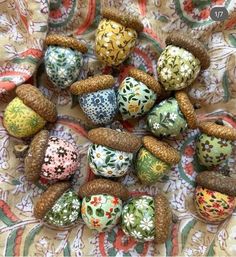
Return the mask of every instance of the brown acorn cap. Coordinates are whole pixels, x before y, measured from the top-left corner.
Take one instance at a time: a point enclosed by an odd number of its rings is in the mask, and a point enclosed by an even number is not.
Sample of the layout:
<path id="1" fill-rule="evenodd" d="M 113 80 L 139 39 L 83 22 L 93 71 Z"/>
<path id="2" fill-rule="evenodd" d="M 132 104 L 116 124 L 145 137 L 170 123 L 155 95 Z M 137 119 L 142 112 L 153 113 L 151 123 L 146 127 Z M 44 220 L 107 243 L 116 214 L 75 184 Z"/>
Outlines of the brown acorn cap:
<path id="1" fill-rule="evenodd" d="M 196 178 L 196 183 L 204 188 L 219 192 L 230 196 L 236 196 L 236 179 L 226 176 L 218 172 L 212 171 L 203 171 L 198 174 Z"/>
<path id="2" fill-rule="evenodd" d="M 43 219 L 49 210 L 53 207 L 56 202 L 63 194 L 65 192 L 70 188 L 70 183 L 68 182 L 59 182 L 57 183 L 52 185 L 48 187 L 46 191 L 42 194 L 36 203 L 35 207 L 34 208 L 34 216 L 38 219 Z"/>
<path id="3" fill-rule="evenodd" d="M 190 52 L 196 57 L 198 58 L 200 62 L 203 69 L 207 69 L 210 65 L 210 58 L 206 49 L 202 43 L 199 40 L 195 39 L 189 35 L 186 34 L 181 32 L 171 32 L 167 37 L 165 43 L 166 41 L 166 45 L 174 45 L 185 49 Z"/>
<path id="4" fill-rule="evenodd" d="M 197 127 L 197 119 L 195 111 L 193 106 L 189 99 L 189 98 L 186 92 L 182 91 L 176 91 L 175 93 L 175 97 L 178 103 L 179 107 L 181 111 L 184 115 L 185 117 L 189 128 L 194 129 Z"/>
<path id="5" fill-rule="evenodd" d="M 122 200 L 127 200 L 129 197 L 129 192 L 126 187 L 124 187 L 121 183 L 112 181 L 107 179 L 95 179 L 93 180 L 88 182 L 80 187 L 78 194 L 81 198 L 87 197 L 98 194 L 105 194 L 114 196 L 119 198 Z"/>
<path id="6" fill-rule="evenodd" d="M 144 136 L 142 139 L 143 144 L 145 148 L 149 151 L 155 156 L 165 162 L 173 165 L 179 163 L 181 157 L 177 150 L 172 147 L 167 143 L 162 141 L 160 141 L 155 138 L 151 136 Z"/>
<path id="7" fill-rule="evenodd" d="M 94 143 L 95 144 L 102 145 L 114 149 L 126 152 L 134 152 L 138 150 L 141 146 L 141 139 L 133 134 L 127 132 L 123 132 L 107 128 L 99 127 L 101 128 L 96 128 L 89 131 L 88 134 L 88 139 Z"/>
<path id="8" fill-rule="evenodd" d="M 217 124 L 213 122 L 201 122 L 199 125 L 199 127 L 200 131 L 210 136 L 214 136 L 215 137 L 225 139 L 234 141 L 235 139 L 236 141 L 236 129 L 226 126 Z"/>
<path id="9" fill-rule="evenodd" d="M 43 118 L 47 121 L 51 122 L 55 122 L 57 118 L 57 113 L 56 106 L 41 93 L 36 87 L 29 84 L 25 84 L 18 86 L 16 89 L 16 93 L 19 98 L 23 101 L 23 103 L 29 107 L 37 113 Z"/>
<path id="10" fill-rule="evenodd" d="M 113 86 L 115 82 L 115 80 L 112 75 L 99 75 L 91 77 L 90 77 L 84 80 L 81 80 L 73 83 L 70 87 L 70 92 L 75 95 L 80 95 L 86 93 L 97 92 L 95 91 L 103 90 L 109 88 Z"/>
<path id="11" fill-rule="evenodd" d="M 108 19 L 112 20 L 121 24 L 126 27 L 132 28 L 138 32 L 140 32 L 142 31 L 144 27 L 142 23 L 139 19 L 138 16 L 133 15 L 129 13 L 122 12 L 114 8 L 103 8 L 102 12 L 102 16 Z"/>
<path id="12" fill-rule="evenodd" d="M 161 244 L 165 242 L 167 240 L 170 229 L 170 228 L 172 221 L 172 213 L 170 208 L 169 203 L 165 196 L 161 194 L 158 194 L 158 195 L 154 197 L 155 213 L 155 239 L 156 243 Z"/>
<path id="13" fill-rule="evenodd" d="M 74 38 L 72 37 L 63 36 L 63 35 L 52 34 L 52 35 L 47 36 L 45 40 L 45 44 L 48 45 L 56 45 L 68 48 L 71 48 L 76 50 L 82 53 L 86 53 L 88 49 L 87 48 L 85 45 Z"/>
<path id="14" fill-rule="evenodd" d="M 27 180 L 35 182 L 39 180 L 40 176 L 41 168 L 43 164 L 46 150 L 48 143 L 49 136 L 49 132 L 46 130 L 42 130 L 36 134 L 33 139 L 30 145 L 29 151 L 28 151 L 24 161 L 25 167 L 25 173 Z"/>
<path id="15" fill-rule="evenodd" d="M 156 79 L 152 76 L 141 70 L 135 68 L 131 68 L 128 73 L 128 75 L 143 83 L 148 87 L 158 94 L 158 95 L 162 95 L 164 90 L 163 90 L 161 86 Z"/>

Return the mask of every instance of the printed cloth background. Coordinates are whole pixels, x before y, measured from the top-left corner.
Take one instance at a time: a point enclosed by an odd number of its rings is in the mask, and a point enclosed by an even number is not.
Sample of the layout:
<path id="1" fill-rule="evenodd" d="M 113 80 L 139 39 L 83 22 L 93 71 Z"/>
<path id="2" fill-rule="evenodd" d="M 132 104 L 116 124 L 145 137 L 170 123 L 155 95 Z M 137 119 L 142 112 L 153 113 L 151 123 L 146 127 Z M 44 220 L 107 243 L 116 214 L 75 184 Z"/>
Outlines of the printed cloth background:
<path id="1" fill-rule="evenodd" d="M 47 228 L 32 216 L 33 204 L 42 192 L 45 186 L 43 182 L 37 186 L 27 182 L 24 175 L 23 160 L 16 159 L 13 153 L 13 145 L 21 141 L 8 136 L 2 125 L 2 114 L 9 99 L 14 96 L 13 88 L 27 80 L 33 84 L 58 105 L 59 119 L 51 133 L 67 139 L 76 144 L 80 152 L 80 165 L 73 181 L 75 191 L 82 184 L 93 178 L 87 166 L 86 153 L 89 143 L 86 137 L 90 125 L 79 108 L 77 100 L 66 91 L 60 92 L 54 90 L 45 78 L 44 66 L 41 60 L 43 53 L 43 41 L 47 32 L 72 35 L 87 44 L 89 48 L 80 78 L 84 78 L 99 73 L 112 73 L 117 79 L 117 85 L 122 81 L 131 65 L 140 68 L 156 76 L 156 60 L 165 46 L 164 41 L 167 33 L 174 30 L 186 31 L 190 37 L 198 37 L 208 48 L 211 59 L 211 67 L 203 72 L 191 87 L 189 93 L 194 101 L 202 107 L 198 111 L 198 119 L 208 120 L 220 118 L 234 127 L 236 127 L 236 21 L 236 0 L 206 0 L 202 1 L 190 0 L 119 0 L 115 1 L 77 0 L 50 0 L 50 13 L 48 0 L 27 1 L 23 0 L 0 0 L 0 113 L 0 254 L 7 256 L 236 256 L 236 212 L 230 218 L 220 225 L 206 224 L 196 218 L 192 203 L 191 195 L 194 190 L 194 178 L 201 169 L 195 158 L 195 139 L 198 135 L 199 130 L 189 130 L 177 139 L 169 142 L 182 153 L 181 163 L 173 168 L 161 181 L 150 187 L 146 187 L 139 184 L 132 170 L 121 182 L 128 186 L 133 196 L 146 193 L 153 195 L 159 192 L 164 192 L 169 200 L 175 215 L 175 222 L 171 229 L 169 239 L 165 244 L 159 245 L 152 243 L 139 243 L 125 236 L 118 226 L 110 232 L 98 234 L 90 231 L 82 223 L 68 231 L 58 231 Z M 140 34 L 138 43 L 130 57 L 119 69 L 114 70 L 104 66 L 94 57 L 93 48 L 95 33 L 100 17 L 100 10 L 103 5 L 114 6 L 121 10 L 139 14 L 145 27 L 144 32 Z M 114 128 L 122 128 L 139 135 L 145 134 L 145 119 L 127 122 L 117 121 L 110 125 Z M 213 22 L 209 16 L 212 6 L 226 6 L 230 16 L 224 23 Z M 232 176 L 236 176 L 235 151 L 232 156 L 222 168 L 229 170 Z"/>

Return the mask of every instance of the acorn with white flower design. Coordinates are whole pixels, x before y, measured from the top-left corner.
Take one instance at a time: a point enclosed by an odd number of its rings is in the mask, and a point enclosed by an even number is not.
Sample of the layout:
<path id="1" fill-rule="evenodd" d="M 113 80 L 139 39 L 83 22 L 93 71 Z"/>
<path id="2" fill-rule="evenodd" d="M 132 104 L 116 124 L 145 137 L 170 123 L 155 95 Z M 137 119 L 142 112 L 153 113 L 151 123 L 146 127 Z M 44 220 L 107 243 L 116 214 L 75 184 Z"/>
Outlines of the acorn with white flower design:
<path id="1" fill-rule="evenodd" d="M 197 40 L 186 34 L 177 32 L 174 32 L 167 36 L 166 41 L 167 46 L 161 54 L 158 60 L 158 67 L 157 69 L 159 82 L 161 83 L 166 90 L 179 90 L 185 88 L 191 84 L 197 77 L 201 69 L 207 69 L 210 65 L 210 58 L 205 48 L 201 42 Z"/>
<path id="2" fill-rule="evenodd" d="M 168 201 L 164 195 L 160 194 L 153 197 L 146 195 L 131 199 L 123 206 L 121 226 L 124 233 L 129 236 L 133 237 L 135 240 L 143 242 L 152 241 L 154 240 L 158 244 L 164 243 L 167 239 L 172 221 L 172 216 L 170 207 Z"/>

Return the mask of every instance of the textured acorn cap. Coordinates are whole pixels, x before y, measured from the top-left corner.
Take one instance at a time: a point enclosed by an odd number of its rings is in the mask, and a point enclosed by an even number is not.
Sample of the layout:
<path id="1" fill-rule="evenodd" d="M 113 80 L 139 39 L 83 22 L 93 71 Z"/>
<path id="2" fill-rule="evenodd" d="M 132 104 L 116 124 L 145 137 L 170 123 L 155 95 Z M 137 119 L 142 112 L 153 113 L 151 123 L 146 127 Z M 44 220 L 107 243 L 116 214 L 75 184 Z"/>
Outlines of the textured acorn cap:
<path id="1" fill-rule="evenodd" d="M 52 34 L 52 35 L 47 36 L 45 40 L 46 45 L 56 45 L 68 48 L 71 48 L 76 50 L 82 53 L 86 53 L 88 49 L 87 48 L 85 45 L 74 38 L 73 37 L 69 37 L 61 35 Z"/>
<path id="2" fill-rule="evenodd" d="M 102 12 L 102 16 L 108 19 L 112 20 L 121 24 L 126 27 L 132 28 L 138 32 L 140 32 L 142 31 L 144 27 L 142 23 L 139 19 L 138 16 L 133 15 L 129 13 L 122 12 L 114 8 L 103 8 Z"/>
<path id="3" fill-rule="evenodd" d="M 53 206 L 58 199 L 62 196 L 64 192 L 68 190 L 70 187 L 70 183 L 68 182 L 59 182 L 57 183 L 52 185 L 48 187 L 46 191 L 42 194 L 36 203 L 35 207 L 34 208 L 34 216 L 38 219 L 43 219 L 47 213 Z"/>
<path id="4" fill-rule="evenodd" d="M 178 103 L 179 107 L 181 111 L 184 115 L 187 122 L 189 128 L 194 129 L 197 127 L 197 119 L 195 111 L 193 106 L 189 99 L 188 94 L 183 91 L 176 91 L 175 93 L 175 97 Z"/>
<path id="5" fill-rule="evenodd" d="M 204 171 L 200 173 L 199 173 L 196 178 L 196 183 L 201 186 L 208 189 L 215 191 L 231 196 L 236 196 L 236 179 L 226 176 L 218 172 L 212 171 Z"/>
<path id="6" fill-rule="evenodd" d="M 105 194 L 114 196 L 119 198 L 122 200 L 127 200 L 129 197 L 129 191 L 120 183 L 105 179 L 95 179 L 91 181 L 90 181 L 85 184 L 81 186 L 78 193 L 81 198 L 87 197 L 98 194 Z"/>
<path id="7" fill-rule="evenodd" d="M 141 70 L 135 68 L 131 68 L 128 73 L 129 75 L 130 76 L 143 83 L 148 87 L 158 94 L 158 95 L 162 95 L 164 90 L 158 82 L 153 76 L 151 76 L 145 72 Z"/>
<path id="8" fill-rule="evenodd" d="M 126 152 L 134 152 L 138 150 L 141 146 L 141 139 L 133 134 L 127 132 L 123 132 L 115 130 L 109 128 L 105 128 L 99 127 L 101 128 L 96 128 L 89 131 L 88 134 L 88 139 L 94 143 L 96 144 L 105 146 L 114 149 Z"/>
<path id="9" fill-rule="evenodd" d="M 81 80 L 74 83 L 70 86 L 70 92 L 75 95 L 80 95 L 85 93 L 89 93 L 97 91 L 102 90 L 109 88 L 113 86 L 115 82 L 115 79 L 110 75 L 99 75 L 91 77 L 90 77 L 84 80 Z"/>
<path id="10" fill-rule="evenodd" d="M 180 155 L 177 150 L 176 150 L 167 143 L 162 141 L 160 141 L 155 138 L 151 136 L 144 136 L 142 139 L 143 144 L 145 148 L 155 156 L 165 162 L 171 164 L 175 164 L 179 163 L 180 159 Z"/>
<path id="11" fill-rule="evenodd" d="M 165 196 L 161 194 L 158 194 L 158 195 L 154 197 L 155 213 L 155 240 L 157 244 L 161 244 L 165 242 L 167 240 L 170 229 L 170 228 L 172 221 L 172 213 L 170 208 L 169 203 Z"/>
<path id="12" fill-rule="evenodd" d="M 199 125 L 199 127 L 200 131 L 210 136 L 214 136 L 215 137 L 225 139 L 234 141 L 235 139 L 236 141 L 236 129 L 226 126 L 217 124 L 213 122 L 201 122 Z"/>
<path id="13" fill-rule="evenodd" d="M 183 33 L 177 32 L 173 32 L 169 34 L 166 39 L 166 45 L 174 45 L 185 49 L 190 52 L 196 57 L 198 58 L 200 62 L 203 69 L 207 69 L 210 65 L 210 58 L 206 49 L 202 43 L 196 39 L 195 39 L 190 35 Z"/>
<path id="14" fill-rule="evenodd" d="M 19 98 L 23 101 L 23 103 L 29 107 L 37 113 L 47 121 L 51 122 L 55 122 L 57 118 L 57 113 L 56 106 L 41 93 L 36 87 L 29 84 L 25 84 L 18 86 L 16 89 L 16 93 Z"/>
<path id="15" fill-rule="evenodd" d="M 29 151 L 28 151 L 24 161 L 25 167 L 25 173 L 27 180 L 35 182 L 39 180 L 41 169 L 42 166 L 44 162 L 44 158 L 47 146 L 48 145 L 49 133 L 47 130 L 41 130 L 40 132 L 35 135 L 30 145 Z"/>

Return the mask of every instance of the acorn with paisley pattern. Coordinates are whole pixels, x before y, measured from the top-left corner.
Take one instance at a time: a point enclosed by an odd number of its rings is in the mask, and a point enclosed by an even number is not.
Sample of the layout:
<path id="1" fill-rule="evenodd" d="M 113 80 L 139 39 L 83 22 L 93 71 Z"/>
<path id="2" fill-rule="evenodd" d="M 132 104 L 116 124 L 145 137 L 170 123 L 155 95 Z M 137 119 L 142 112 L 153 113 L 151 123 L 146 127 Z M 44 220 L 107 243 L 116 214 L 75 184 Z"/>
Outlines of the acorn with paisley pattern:
<path id="1" fill-rule="evenodd" d="M 4 112 L 3 119 L 3 124 L 8 133 L 13 136 L 19 138 L 24 138 L 32 136 L 42 129 L 48 121 L 54 123 L 57 118 L 57 113 L 56 106 L 49 100 L 35 87 L 29 84 L 24 84 L 17 87 L 16 90 L 16 96 L 7 106 Z"/>
<path id="2" fill-rule="evenodd" d="M 132 15 L 128 13 L 122 12 L 114 8 L 104 8 L 101 13 L 102 19 L 99 24 L 96 32 L 95 45 L 95 51 L 97 56 L 99 60 L 109 66 L 117 66 L 126 60 L 129 55 L 133 50 L 139 33 L 143 30 L 143 25 L 137 16 Z"/>
<path id="3" fill-rule="evenodd" d="M 190 85 L 197 77 L 201 69 L 207 69 L 210 65 L 210 58 L 205 48 L 201 42 L 191 36 L 184 33 L 177 32 L 173 32 L 167 36 L 166 41 L 166 47 L 159 57 L 157 70 L 159 82 L 161 83 L 166 90 L 179 90 L 185 88 Z"/>
<path id="4" fill-rule="evenodd" d="M 123 206 L 121 226 L 123 231 L 126 235 L 131 237 L 138 241 L 143 242 L 153 241 L 154 240 L 156 244 L 160 244 L 165 243 L 168 238 L 169 233 L 172 222 L 172 215 L 170 207 L 168 201 L 165 196 L 161 194 L 158 194 L 154 197 L 146 195 L 131 199 Z"/>
<path id="5" fill-rule="evenodd" d="M 157 137 L 167 137 L 169 136 L 174 137 L 178 136 L 188 128 L 193 129 L 197 128 L 197 120 L 194 108 L 187 95 L 184 91 L 176 91 L 175 96 L 167 99 L 159 103 L 148 113 L 147 120 L 147 126 L 150 131 Z"/>
<path id="6" fill-rule="evenodd" d="M 232 153 L 233 149 L 233 143 L 236 139 L 236 129 L 229 126 L 225 124 L 221 120 L 214 122 L 202 122 L 198 125 L 201 132 L 197 140 L 196 146 L 198 159 L 200 163 L 206 167 L 213 167 L 220 164 L 224 162 L 229 158 Z"/>
<path id="7" fill-rule="evenodd" d="M 135 151 L 136 153 L 141 146 L 141 139 L 133 134 L 126 132 L 115 130 L 108 128 L 96 128 L 88 131 L 88 138 L 92 143 L 88 150 L 88 160 L 89 166 L 93 173 L 96 175 L 109 178 L 110 177 L 120 177 L 125 175 L 130 167 L 131 167 Z"/>
<path id="8" fill-rule="evenodd" d="M 35 205 L 34 210 L 34 214 L 35 218 L 42 220 L 44 224 L 54 228 L 61 229 L 68 229 L 72 227 L 77 224 L 80 217 L 81 204 L 81 200 L 79 198 L 77 193 L 70 187 L 70 182 L 59 182 L 48 187 L 46 191 L 40 196 Z"/>
<path id="9" fill-rule="evenodd" d="M 82 200 L 81 212 L 82 218 L 85 223 L 90 229 L 100 232 L 110 231 L 113 227 L 119 223 L 122 212 L 122 203 L 128 199 L 129 193 L 127 189 L 120 183 L 105 179 L 94 179 L 81 186 L 79 190 L 79 195 Z"/>
<path id="10" fill-rule="evenodd" d="M 95 75 L 97 76 L 90 77 L 84 80 L 78 81 L 72 84 L 70 88 L 70 92 L 75 95 L 78 95 L 78 98 L 80 106 L 83 111 L 92 122 L 94 124 L 99 125 L 103 125 L 108 124 L 112 122 L 116 114 L 118 109 L 116 95 L 114 88 L 112 87 L 115 82 L 113 76 L 109 75 Z"/>
<path id="11" fill-rule="evenodd" d="M 72 37 L 63 36 L 63 35 L 52 34 L 52 35 L 47 36 L 44 43 L 48 46 L 44 57 L 44 61 L 47 75 L 50 80 L 57 88 L 61 89 L 65 89 L 71 85 L 71 84 L 78 79 L 80 71 L 83 65 L 83 56 L 87 51 L 87 47 L 82 43 Z"/>
<path id="12" fill-rule="evenodd" d="M 165 142 L 157 140 L 157 139 L 151 136 L 145 136 L 142 138 L 143 146 L 139 151 L 136 160 L 136 166 L 137 176 L 141 182 L 146 185 L 150 185 L 155 183 L 161 179 L 171 168 L 171 166 L 179 163 L 180 159 L 180 155 L 178 151 Z"/>
<path id="13" fill-rule="evenodd" d="M 207 222 L 218 223 L 216 222 L 221 222 L 228 218 L 233 212 L 236 206 L 236 179 L 233 178 L 214 171 L 204 171 L 197 175 L 196 180 L 197 186 L 195 190 L 194 199 L 195 207 L 198 214 L 200 218 Z"/>

